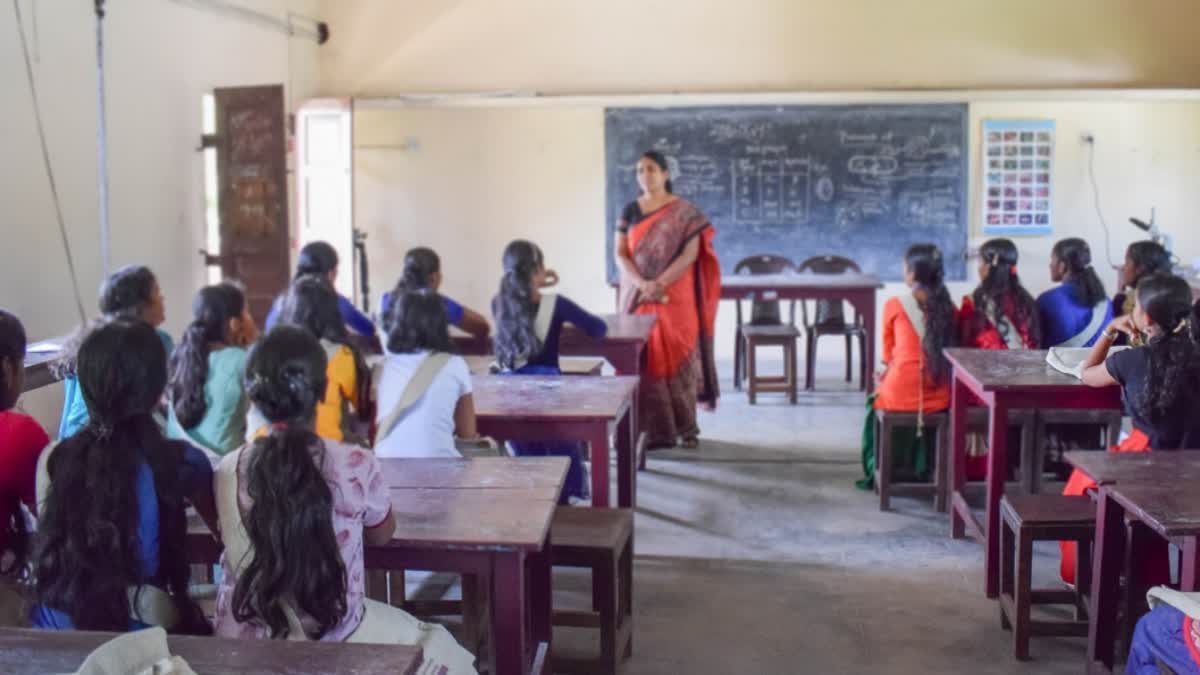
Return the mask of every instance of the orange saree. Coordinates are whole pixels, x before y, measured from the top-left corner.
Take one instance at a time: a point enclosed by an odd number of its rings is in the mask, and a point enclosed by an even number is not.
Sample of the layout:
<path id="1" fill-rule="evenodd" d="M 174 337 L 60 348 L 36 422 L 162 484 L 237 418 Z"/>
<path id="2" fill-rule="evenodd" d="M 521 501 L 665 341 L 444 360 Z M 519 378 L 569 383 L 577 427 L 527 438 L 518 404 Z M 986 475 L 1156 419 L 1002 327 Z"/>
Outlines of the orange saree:
<path id="1" fill-rule="evenodd" d="M 629 279 L 621 279 L 620 311 L 632 314 L 655 314 L 658 319 L 647 343 L 648 365 L 641 384 L 639 415 L 642 428 L 648 432 L 650 447 L 674 446 L 678 439 L 696 438 L 699 433 L 695 412 L 696 404 L 715 405 L 719 395 L 713 352 L 713 332 L 720 291 L 720 268 L 713 246 L 714 228 L 695 206 L 685 200 L 679 199 L 645 216 L 638 223 L 628 223 L 627 237 L 631 259 L 644 278 L 656 279 L 682 254 L 693 238 L 699 237 L 699 252 L 696 259 L 659 299 L 645 298 Z"/>

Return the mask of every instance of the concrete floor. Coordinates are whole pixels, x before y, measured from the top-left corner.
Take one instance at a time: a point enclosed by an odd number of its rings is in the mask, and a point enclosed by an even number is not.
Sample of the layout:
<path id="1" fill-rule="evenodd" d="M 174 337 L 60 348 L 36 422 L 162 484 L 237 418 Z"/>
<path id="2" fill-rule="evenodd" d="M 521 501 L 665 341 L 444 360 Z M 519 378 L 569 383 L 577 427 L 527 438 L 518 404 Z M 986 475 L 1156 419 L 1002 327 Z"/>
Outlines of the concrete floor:
<path id="1" fill-rule="evenodd" d="M 780 395 L 763 395 L 753 408 L 730 385 L 730 364 L 725 364 L 721 409 L 702 418 L 703 443 L 697 451 L 655 451 L 640 478 L 636 530 L 634 655 L 619 671 L 625 675 L 669 673 L 1079 673 L 1084 666 L 1085 638 L 1035 638 L 1031 662 L 1019 663 L 1012 658 L 1011 634 L 1000 629 L 998 604 L 983 597 L 982 549 L 972 542 L 949 540 L 947 520 L 924 499 L 895 498 L 891 513 L 880 513 L 875 496 L 853 487 L 860 474 L 859 441 L 863 419 L 864 396 L 840 380 L 840 363 L 821 364 L 817 393 L 802 393 L 798 406 L 789 406 Z M 556 604 L 581 604 L 587 597 L 587 576 L 555 572 Z M 555 650 L 577 652 L 593 640 L 574 628 L 555 631 Z M 1057 564 L 1056 547 L 1040 548 L 1034 564 L 1039 581 L 1049 580 Z"/>

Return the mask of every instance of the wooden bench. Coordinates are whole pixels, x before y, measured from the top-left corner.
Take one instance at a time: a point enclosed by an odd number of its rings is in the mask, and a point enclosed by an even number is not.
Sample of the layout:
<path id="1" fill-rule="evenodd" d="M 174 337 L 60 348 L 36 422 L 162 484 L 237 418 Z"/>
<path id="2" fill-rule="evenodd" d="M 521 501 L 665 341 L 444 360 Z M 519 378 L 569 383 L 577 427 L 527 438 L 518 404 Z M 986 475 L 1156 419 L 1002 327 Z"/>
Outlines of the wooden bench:
<path id="1" fill-rule="evenodd" d="M 551 565 L 558 566 L 589 568 L 592 575 L 592 612 L 555 610 L 552 614 L 552 625 L 596 628 L 600 629 L 600 655 L 593 659 L 566 658 L 557 654 L 553 656 L 554 671 L 569 673 L 615 673 L 620 659 L 632 656 L 633 618 L 633 511 L 628 509 L 558 507 L 551 526 Z"/>
<path id="2" fill-rule="evenodd" d="M 385 672 L 405 675 L 416 673 L 422 661 L 421 648 L 413 646 L 365 644 L 313 641 L 289 642 L 180 636 L 167 637 L 170 653 L 181 657 L 200 675 L 299 675 L 337 673 L 347 675 L 365 675 Z M 7 675 L 39 675 L 75 672 L 92 651 L 119 634 L 113 633 L 78 631 L 59 631 L 0 628 L 0 673 Z"/>
<path id="3" fill-rule="evenodd" d="M 1117 444 L 1121 429 L 1123 412 L 1119 410 L 1107 409 L 1065 409 L 1061 410 L 1048 409 L 1037 411 L 1035 436 L 1036 440 L 1034 461 L 1037 468 L 1029 477 L 1028 491 L 1034 493 L 1040 492 L 1046 457 L 1047 427 L 1052 425 L 1093 426 L 1103 429 L 1103 438 L 1099 447 L 1104 448 Z"/>
<path id="4" fill-rule="evenodd" d="M 924 415 L 924 426 L 934 428 L 934 449 L 931 458 L 935 464 L 933 483 L 917 482 L 893 482 L 893 430 L 903 428 L 917 429 L 919 417 L 916 412 L 903 412 L 875 410 L 876 426 L 876 456 L 874 476 L 875 489 L 879 497 L 879 507 L 882 512 L 890 509 L 890 500 L 893 495 L 933 495 L 935 509 L 939 512 L 946 511 L 948 442 L 949 434 L 949 416 L 943 411 Z"/>
<path id="5" fill-rule="evenodd" d="M 1091 570 L 1089 550 L 1095 531 L 1095 506 L 1091 497 L 1054 495 L 1007 495 L 1001 499 L 1000 552 L 1000 602 L 1002 627 L 1013 631 L 1015 657 L 1019 660 L 1029 659 L 1029 641 L 1032 636 L 1088 636 L 1087 599 Z M 1035 541 L 1077 541 L 1076 589 L 1032 589 L 1033 545 Z M 1075 619 L 1065 621 L 1031 620 L 1031 607 L 1036 604 L 1069 604 L 1075 607 Z"/>

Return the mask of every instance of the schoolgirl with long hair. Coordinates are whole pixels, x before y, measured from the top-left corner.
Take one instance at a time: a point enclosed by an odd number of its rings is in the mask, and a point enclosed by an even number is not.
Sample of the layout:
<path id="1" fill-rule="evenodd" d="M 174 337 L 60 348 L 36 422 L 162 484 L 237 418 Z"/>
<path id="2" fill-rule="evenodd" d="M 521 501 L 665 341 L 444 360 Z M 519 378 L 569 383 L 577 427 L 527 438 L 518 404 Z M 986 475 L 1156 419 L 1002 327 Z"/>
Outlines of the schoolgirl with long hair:
<path id="1" fill-rule="evenodd" d="M 1058 286 L 1041 294 L 1037 299 L 1038 313 L 1042 331 L 1043 347 L 1092 347 L 1112 318 L 1112 306 L 1101 281 L 1093 268 L 1090 247 L 1084 239 L 1068 238 L 1058 241 L 1053 247 L 1050 258 L 1050 277 Z"/>
<path id="2" fill-rule="evenodd" d="M 963 298 L 960 316 L 960 345 L 985 349 L 1035 349 L 1040 347 L 1041 339 L 1040 321 L 1035 300 L 1021 283 L 1017 270 L 1019 255 L 1016 245 L 1010 239 L 992 239 L 982 245 L 979 252 L 980 260 L 979 268 L 980 284 L 971 295 Z"/>
<path id="3" fill-rule="evenodd" d="M 388 322 L 392 300 L 405 293 L 427 291 L 438 294 L 443 280 L 441 259 L 433 249 L 425 247 L 416 247 L 406 252 L 402 273 L 393 290 L 383 295 L 380 306 L 380 314 L 385 332 L 390 334 L 391 328 Z M 447 322 L 472 336 L 480 338 L 487 338 L 490 332 L 490 327 L 485 317 L 443 295 L 437 295 L 443 302 Z"/>
<path id="4" fill-rule="evenodd" d="M 323 241 L 315 241 L 305 245 L 299 252 L 296 270 L 293 281 L 306 277 L 317 277 L 326 281 L 333 288 L 337 280 L 339 269 L 339 256 L 333 246 Z M 356 335 L 370 337 L 375 335 L 376 328 L 371 319 L 357 309 L 349 299 L 337 293 L 338 310 L 346 327 Z M 264 328 L 269 331 L 280 320 L 286 295 L 286 291 L 275 299 L 264 323 Z"/>

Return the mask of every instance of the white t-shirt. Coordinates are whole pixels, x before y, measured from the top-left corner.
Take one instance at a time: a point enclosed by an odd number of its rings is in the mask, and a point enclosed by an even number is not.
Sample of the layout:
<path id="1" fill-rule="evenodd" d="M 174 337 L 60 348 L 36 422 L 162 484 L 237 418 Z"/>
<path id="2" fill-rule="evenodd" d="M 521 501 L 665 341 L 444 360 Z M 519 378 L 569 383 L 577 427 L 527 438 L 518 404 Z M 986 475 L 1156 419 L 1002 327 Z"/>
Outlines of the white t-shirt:
<path id="1" fill-rule="evenodd" d="M 438 373 L 425 393 L 401 418 L 387 436 L 376 440 L 375 452 L 378 457 L 460 457 L 454 442 L 454 413 L 459 399 L 472 392 L 471 376 L 466 360 L 454 355 Z M 398 402 L 404 390 L 420 365 L 427 357 L 428 351 L 408 354 L 388 354 L 384 357 L 378 389 L 377 423 L 389 414 Z"/>

